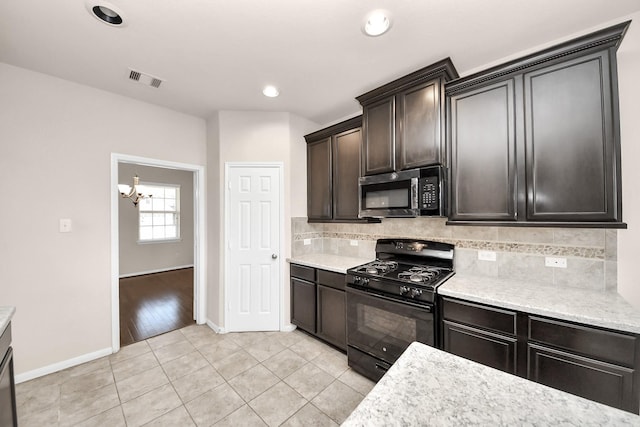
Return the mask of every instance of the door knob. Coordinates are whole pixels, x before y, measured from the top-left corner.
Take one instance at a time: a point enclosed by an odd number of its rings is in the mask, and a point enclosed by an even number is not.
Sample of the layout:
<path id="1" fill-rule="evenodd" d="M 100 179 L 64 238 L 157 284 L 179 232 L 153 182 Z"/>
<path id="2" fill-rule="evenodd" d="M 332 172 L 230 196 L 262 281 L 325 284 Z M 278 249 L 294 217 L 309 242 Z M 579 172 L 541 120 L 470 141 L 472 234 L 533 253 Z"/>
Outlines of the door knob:
<path id="1" fill-rule="evenodd" d="M 271 255 L 272 259 L 277 259 L 278 257 L 278 255 L 274 253 L 274 254 Z"/>

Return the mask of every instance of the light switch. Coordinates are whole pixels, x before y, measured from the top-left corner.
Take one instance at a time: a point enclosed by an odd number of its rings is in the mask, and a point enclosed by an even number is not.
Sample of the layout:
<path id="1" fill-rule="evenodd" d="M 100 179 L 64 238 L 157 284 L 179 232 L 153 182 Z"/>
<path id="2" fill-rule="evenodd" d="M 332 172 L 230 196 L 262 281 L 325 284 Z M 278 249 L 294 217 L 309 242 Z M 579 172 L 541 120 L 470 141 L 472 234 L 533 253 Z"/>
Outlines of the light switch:
<path id="1" fill-rule="evenodd" d="M 350 240 L 350 245 L 353 246 L 358 246 L 359 243 L 358 240 L 352 240 L 354 239 Z"/>
<path id="2" fill-rule="evenodd" d="M 59 232 L 63 233 L 67 233 L 72 231 L 72 223 L 71 219 L 65 218 L 59 220 Z"/>
<path id="3" fill-rule="evenodd" d="M 479 250 L 478 253 L 478 259 L 480 260 L 487 261 L 491 261 L 495 262 L 497 259 L 496 252 L 494 251 Z"/>

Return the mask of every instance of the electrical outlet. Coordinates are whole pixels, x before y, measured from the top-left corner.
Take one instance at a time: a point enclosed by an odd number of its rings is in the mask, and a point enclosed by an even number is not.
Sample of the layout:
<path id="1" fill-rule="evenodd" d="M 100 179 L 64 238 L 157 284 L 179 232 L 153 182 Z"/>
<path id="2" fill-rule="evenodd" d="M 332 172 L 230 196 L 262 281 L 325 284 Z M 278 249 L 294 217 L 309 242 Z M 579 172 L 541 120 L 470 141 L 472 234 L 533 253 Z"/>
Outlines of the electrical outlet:
<path id="1" fill-rule="evenodd" d="M 59 222 L 59 232 L 62 233 L 67 233 L 72 231 L 72 223 L 71 219 L 65 219 L 60 219 Z"/>
<path id="2" fill-rule="evenodd" d="M 562 257 L 545 257 L 545 267 L 563 268 L 567 268 L 567 259 Z"/>
<path id="3" fill-rule="evenodd" d="M 350 245 L 353 246 L 358 246 L 359 242 L 358 244 L 358 240 L 350 240 Z"/>
<path id="4" fill-rule="evenodd" d="M 479 251 L 478 252 L 478 260 L 489 261 L 495 262 L 497 258 L 496 252 L 494 251 L 489 251 L 481 250 Z"/>
<path id="5" fill-rule="evenodd" d="M 311 239 L 304 239 L 303 241 L 303 245 L 311 245 Z"/>

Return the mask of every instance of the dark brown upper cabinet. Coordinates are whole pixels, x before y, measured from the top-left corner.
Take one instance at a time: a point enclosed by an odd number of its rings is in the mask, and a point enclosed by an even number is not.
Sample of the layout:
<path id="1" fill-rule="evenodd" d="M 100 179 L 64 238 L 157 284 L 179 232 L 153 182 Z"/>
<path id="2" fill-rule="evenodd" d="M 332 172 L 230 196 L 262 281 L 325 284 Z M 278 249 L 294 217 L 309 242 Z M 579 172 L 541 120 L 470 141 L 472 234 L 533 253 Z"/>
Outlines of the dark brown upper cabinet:
<path id="1" fill-rule="evenodd" d="M 368 175 L 414 168 L 432 164 L 445 163 L 444 148 L 444 83 L 459 76 L 451 60 L 448 58 L 357 97 L 363 108 L 363 162 L 364 174 Z"/>
<path id="2" fill-rule="evenodd" d="M 347 222 L 358 220 L 358 180 L 361 173 L 362 115 L 305 136 L 307 144 L 307 212 L 308 220 L 313 222 L 336 221 L 343 221 Z"/>
<path id="3" fill-rule="evenodd" d="M 619 126 L 616 51 L 629 24 L 625 22 L 488 70 L 446 84 L 447 146 L 449 154 L 449 224 L 488 225 L 563 226 L 626 228 L 622 221 Z"/>

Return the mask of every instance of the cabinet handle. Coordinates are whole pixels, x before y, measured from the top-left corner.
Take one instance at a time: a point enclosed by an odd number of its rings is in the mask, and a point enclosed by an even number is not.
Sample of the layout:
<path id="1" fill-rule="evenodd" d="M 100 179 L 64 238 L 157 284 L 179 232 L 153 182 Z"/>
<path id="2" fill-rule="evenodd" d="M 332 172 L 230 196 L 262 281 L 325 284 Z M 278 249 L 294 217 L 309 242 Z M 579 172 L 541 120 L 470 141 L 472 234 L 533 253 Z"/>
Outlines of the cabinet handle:
<path id="1" fill-rule="evenodd" d="M 385 366 L 379 363 L 375 363 L 375 368 L 379 370 L 385 371 L 386 372 L 391 367 L 389 366 Z"/>

